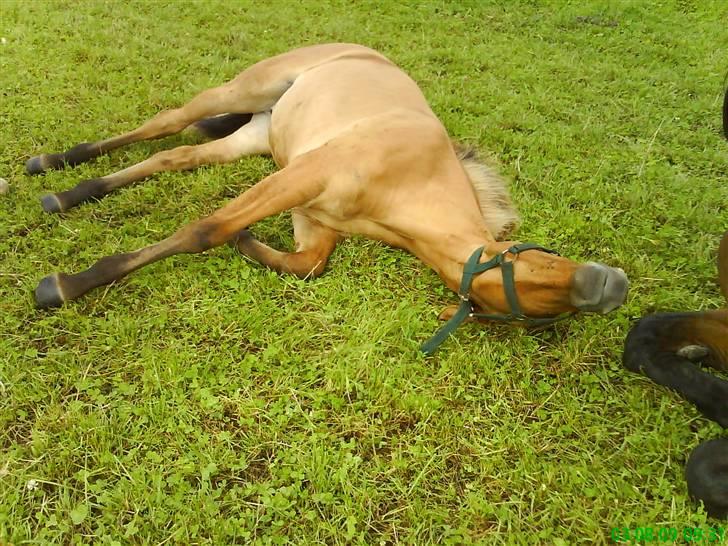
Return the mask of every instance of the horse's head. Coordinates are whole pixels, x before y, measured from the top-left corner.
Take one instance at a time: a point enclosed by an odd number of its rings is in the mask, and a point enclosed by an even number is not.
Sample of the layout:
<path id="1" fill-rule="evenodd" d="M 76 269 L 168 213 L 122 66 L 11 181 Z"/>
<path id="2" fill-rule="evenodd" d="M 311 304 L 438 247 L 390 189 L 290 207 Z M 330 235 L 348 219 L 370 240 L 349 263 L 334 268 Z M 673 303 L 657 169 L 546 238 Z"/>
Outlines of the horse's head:
<path id="1" fill-rule="evenodd" d="M 572 312 L 608 313 L 624 303 L 628 290 L 628 280 L 623 270 L 598 263 L 578 263 L 533 245 L 524 245 L 512 242 L 496 242 L 489 245 L 483 252 L 488 256 L 480 259 L 480 264 L 495 257 L 496 265 L 473 276 L 470 292 L 470 299 L 486 314 L 520 315 L 531 318 L 546 318 Z M 508 296 L 509 291 L 516 297 Z"/>
<path id="2" fill-rule="evenodd" d="M 576 312 L 606 313 L 618 307 L 625 301 L 628 289 L 628 281 L 624 271 L 594 262 L 583 264 L 572 261 L 531 243 L 493 242 L 485 247 L 480 247 L 473 252 L 464 265 L 458 291 L 462 303 L 457 307 L 448 307 L 440 316 L 447 323 L 420 348 L 428 356 L 464 321 L 470 318 L 513 322 L 536 326 L 547 324 Z"/>

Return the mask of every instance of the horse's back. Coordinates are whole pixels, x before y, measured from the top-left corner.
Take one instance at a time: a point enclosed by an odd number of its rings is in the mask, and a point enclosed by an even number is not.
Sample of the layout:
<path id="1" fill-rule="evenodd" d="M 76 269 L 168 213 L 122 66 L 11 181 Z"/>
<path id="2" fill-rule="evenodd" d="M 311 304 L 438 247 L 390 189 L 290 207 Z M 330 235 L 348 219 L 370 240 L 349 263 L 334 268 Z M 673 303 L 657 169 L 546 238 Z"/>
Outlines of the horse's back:
<path id="1" fill-rule="evenodd" d="M 379 125 L 387 123 L 387 112 L 396 112 L 399 125 L 404 112 L 411 112 L 413 127 L 425 119 L 427 123 L 434 121 L 439 124 L 417 84 L 399 68 L 375 52 L 365 49 L 359 55 L 341 57 L 323 63 L 300 74 L 274 107 L 271 122 L 270 142 L 273 155 L 280 166 L 284 166 L 296 157 L 316 148 L 353 129 L 362 128 L 375 119 Z M 377 145 L 362 137 L 361 146 Z"/>

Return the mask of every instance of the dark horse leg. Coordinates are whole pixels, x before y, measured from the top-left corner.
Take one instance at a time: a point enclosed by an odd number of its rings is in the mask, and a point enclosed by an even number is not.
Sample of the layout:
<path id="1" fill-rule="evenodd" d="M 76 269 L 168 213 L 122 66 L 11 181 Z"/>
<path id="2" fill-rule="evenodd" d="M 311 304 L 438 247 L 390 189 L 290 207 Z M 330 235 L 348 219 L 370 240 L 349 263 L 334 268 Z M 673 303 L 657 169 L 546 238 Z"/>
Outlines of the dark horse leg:
<path id="1" fill-rule="evenodd" d="M 728 382 L 700 369 L 692 360 L 701 359 L 713 367 L 724 370 L 728 368 L 726 358 L 728 346 L 728 310 L 698 313 L 667 313 L 651 315 L 640 320 L 630 332 L 626 340 L 623 361 L 627 368 L 638 373 L 642 372 L 656 382 L 672 389 L 691 402 L 708 418 L 715 421 L 723 427 L 728 429 Z M 685 472 L 690 497 L 702 501 L 708 514 L 716 518 L 728 518 L 728 438 L 704 442 L 691 453 Z"/>
<path id="2" fill-rule="evenodd" d="M 707 417 L 728 429 L 728 381 L 700 369 L 692 360 L 699 359 L 717 369 L 728 370 L 728 310 L 687 313 L 661 313 L 648 316 L 640 320 L 632 329 L 626 339 L 623 360 L 625 367 L 637 373 L 643 373 L 659 384 L 669 387 L 694 404 Z"/>

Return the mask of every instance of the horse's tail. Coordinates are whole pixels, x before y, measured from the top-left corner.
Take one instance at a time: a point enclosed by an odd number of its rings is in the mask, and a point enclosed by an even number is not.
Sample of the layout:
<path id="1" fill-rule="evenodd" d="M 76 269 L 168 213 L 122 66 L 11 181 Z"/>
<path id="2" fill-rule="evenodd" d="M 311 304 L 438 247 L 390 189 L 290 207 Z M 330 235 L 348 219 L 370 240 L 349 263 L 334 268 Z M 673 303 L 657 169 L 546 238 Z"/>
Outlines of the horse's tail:
<path id="1" fill-rule="evenodd" d="M 228 113 L 200 120 L 193 124 L 195 129 L 206 137 L 213 139 L 218 139 L 229 135 L 236 131 L 252 119 L 252 114 L 244 114 Z"/>
<path id="2" fill-rule="evenodd" d="M 474 189 L 483 218 L 489 230 L 496 240 L 505 240 L 517 227 L 519 219 L 517 212 L 511 201 L 506 182 L 494 168 L 481 161 L 473 148 L 465 147 L 453 142 L 458 157 Z"/>

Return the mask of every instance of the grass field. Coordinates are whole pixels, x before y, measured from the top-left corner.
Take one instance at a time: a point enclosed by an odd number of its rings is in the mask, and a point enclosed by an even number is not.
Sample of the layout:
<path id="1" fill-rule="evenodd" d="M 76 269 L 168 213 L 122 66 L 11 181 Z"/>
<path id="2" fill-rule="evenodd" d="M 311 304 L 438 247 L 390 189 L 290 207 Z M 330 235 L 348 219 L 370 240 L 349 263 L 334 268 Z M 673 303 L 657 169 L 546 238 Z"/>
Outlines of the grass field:
<path id="1" fill-rule="evenodd" d="M 692 447 L 722 431 L 679 398 L 620 367 L 622 343 L 632 321 L 654 310 L 701 309 L 722 305 L 715 281 L 715 248 L 728 223 L 728 146 L 720 135 L 720 103 L 728 59 L 728 5 L 724 2 L 282 2 L 4 2 L 0 6 L 0 174 L 11 186 L 0 206 L 0 544 L 285 544 L 576 544 L 609 544 L 612 527 L 705 527 L 712 523 L 688 499 L 681 469 Z M 625 269 L 633 284 L 627 305 L 605 317 L 584 316 L 537 335 L 502 326 L 464 326 L 432 359 L 421 358 L 416 348 L 438 328 L 437 313 L 455 299 L 431 270 L 406 253 L 355 237 L 338 247 L 323 278 L 306 282 L 276 275 L 224 248 L 166 260 L 50 313 L 33 309 L 32 291 L 41 277 L 55 271 L 78 272 L 103 255 L 139 248 L 212 211 L 275 168 L 269 159 L 255 158 L 187 173 L 166 173 L 59 216 L 42 213 L 38 197 L 141 160 L 159 149 L 194 140 L 191 135 L 135 145 L 83 166 L 38 177 L 23 174 L 27 157 L 129 130 L 161 109 L 182 104 L 201 89 L 219 84 L 260 59 L 307 43 L 355 41 L 380 49 L 414 77 L 453 136 L 492 156 L 510 178 L 523 221 L 518 237 L 548 245 L 577 260 L 599 260 Z M 254 226 L 255 235 L 281 249 L 292 244 L 290 221 L 285 215 Z"/>

